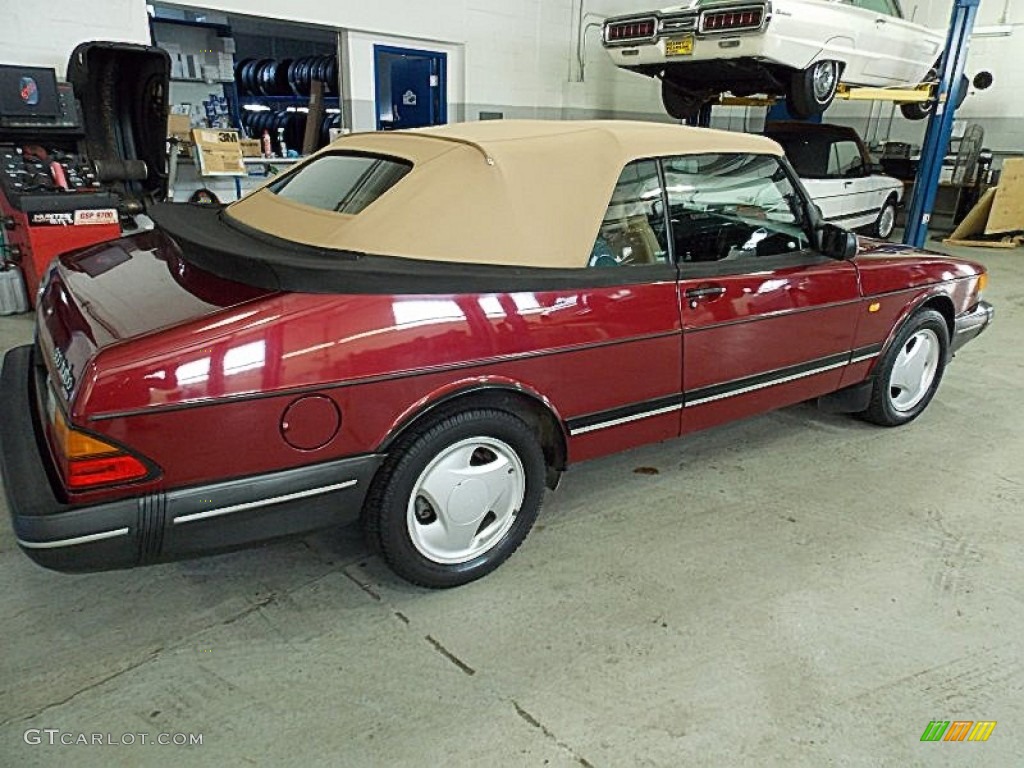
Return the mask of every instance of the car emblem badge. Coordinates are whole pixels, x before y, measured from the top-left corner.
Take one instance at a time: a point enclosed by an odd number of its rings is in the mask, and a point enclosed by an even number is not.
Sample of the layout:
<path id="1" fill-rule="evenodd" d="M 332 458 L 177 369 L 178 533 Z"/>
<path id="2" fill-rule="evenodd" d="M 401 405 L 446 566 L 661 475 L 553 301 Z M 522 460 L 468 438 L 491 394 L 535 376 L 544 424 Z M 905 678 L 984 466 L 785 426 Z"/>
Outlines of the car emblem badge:
<path id="1" fill-rule="evenodd" d="M 54 364 L 62 385 L 66 394 L 70 394 L 74 386 L 75 382 L 71 367 L 64 354 L 59 348 L 55 347 L 52 355 Z"/>

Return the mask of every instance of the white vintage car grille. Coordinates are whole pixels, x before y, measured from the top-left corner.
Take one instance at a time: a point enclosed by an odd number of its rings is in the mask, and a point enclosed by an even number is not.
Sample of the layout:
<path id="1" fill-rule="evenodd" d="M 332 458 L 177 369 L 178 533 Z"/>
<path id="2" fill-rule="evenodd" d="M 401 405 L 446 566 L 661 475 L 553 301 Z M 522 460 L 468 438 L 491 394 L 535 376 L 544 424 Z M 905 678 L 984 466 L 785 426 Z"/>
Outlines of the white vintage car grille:
<path id="1" fill-rule="evenodd" d="M 663 18 L 661 22 L 660 29 L 662 35 L 669 36 L 679 33 L 693 31 L 697 25 L 697 18 L 696 13 L 684 16 L 668 17 Z"/>
<path id="2" fill-rule="evenodd" d="M 717 33 L 752 30 L 761 28 L 765 16 L 765 10 L 762 5 L 733 8 L 725 10 L 703 12 L 700 18 L 699 29 L 700 33 Z"/>

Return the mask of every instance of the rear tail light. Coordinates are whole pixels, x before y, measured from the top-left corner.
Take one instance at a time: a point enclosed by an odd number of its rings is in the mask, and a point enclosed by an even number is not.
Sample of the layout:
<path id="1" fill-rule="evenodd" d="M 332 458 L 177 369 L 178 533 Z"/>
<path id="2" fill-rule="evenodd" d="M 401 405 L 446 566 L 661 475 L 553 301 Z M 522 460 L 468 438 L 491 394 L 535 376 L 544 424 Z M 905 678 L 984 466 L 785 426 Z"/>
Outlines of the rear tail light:
<path id="1" fill-rule="evenodd" d="M 605 30 L 605 41 L 610 43 L 632 41 L 649 40 L 655 38 L 656 28 L 656 22 L 654 18 L 607 23 Z"/>
<path id="2" fill-rule="evenodd" d="M 701 16 L 700 27 L 701 32 L 714 32 L 756 29 L 761 26 L 764 16 L 764 9 L 760 7 L 748 7 L 725 11 L 706 12 Z"/>
<path id="3" fill-rule="evenodd" d="M 145 478 L 151 473 L 146 464 L 123 448 L 75 429 L 68 425 L 62 413 L 58 410 L 53 414 L 52 433 L 62 476 L 69 490 L 86 490 L 98 487 L 134 482 Z"/>

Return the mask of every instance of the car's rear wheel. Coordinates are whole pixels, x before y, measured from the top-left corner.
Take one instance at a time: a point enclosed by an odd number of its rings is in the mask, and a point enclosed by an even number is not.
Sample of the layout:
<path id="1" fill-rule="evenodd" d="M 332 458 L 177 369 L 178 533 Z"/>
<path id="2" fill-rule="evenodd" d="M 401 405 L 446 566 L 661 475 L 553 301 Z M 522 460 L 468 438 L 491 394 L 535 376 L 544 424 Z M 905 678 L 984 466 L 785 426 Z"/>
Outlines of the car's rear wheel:
<path id="1" fill-rule="evenodd" d="M 545 465 L 543 451 L 532 431 L 522 420 L 507 411 L 480 409 L 452 415 L 411 430 L 396 442 L 373 482 L 364 509 L 364 523 L 371 545 L 377 545 L 391 569 L 407 580 L 426 587 L 452 587 L 477 579 L 495 569 L 519 547 L 537 518 L 544 492 Z"/>
<path id="2" fill-rule="evenodd" d="M 879 363 L 875 378 L 869 408 L 859 415 L 868 421 L 885 426 L 897 426 L 910 422 L 924 411 L 937 390 L 943 374 L 948 352 L 949 332 L 944 316 L 932 309 L 923 309 L 913 315 L 903 326 Z"/>
<path id="3" fill-rule="evenodd" d="M 705 97 L 676 85 L 668 79 L 662 79 L 662 99 L 665 110 L 673 118 L 693 123 L 697 118 L 706 101 Z"/>
<path id="4" fill-rule="evenodd" d="M 895 227 L 896 215 L 896 201 L 895 197 L 890 196 L 883 205 L 875 222 L 873 228 L 873 234 L 877 237 L 883 239 L 888 239 L 891 235 Z"/>
<path id="5" fill-rule="evenodd" d="M 799 119 L 807 119 L 822 114 L 832 102 L 838 89 L 842 67 L 842 63 L 832 60 L 823 60 L 815 63 L 808 68 L 793 73 L 790 80 L 790 86 L 787 95 L 787 107 L 792 116 Z"/>

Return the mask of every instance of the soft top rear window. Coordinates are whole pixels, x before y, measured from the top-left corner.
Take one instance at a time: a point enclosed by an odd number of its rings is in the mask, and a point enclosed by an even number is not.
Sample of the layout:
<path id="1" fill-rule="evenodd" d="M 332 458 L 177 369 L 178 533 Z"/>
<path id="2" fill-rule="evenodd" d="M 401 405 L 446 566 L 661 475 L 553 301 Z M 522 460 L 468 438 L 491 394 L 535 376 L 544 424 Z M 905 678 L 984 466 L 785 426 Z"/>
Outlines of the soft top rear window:
<path id="1" fill-rule="evenodd" d="M 268 185 L 270 191 L 283 198 L 324 210 L 347 214 L 357 214 L 385 193 L 411 170 L 413 164 L 400 159 L 361 153 L 345 153 L 339 152 L 321 155 Z"/>
<path id="2" fill-rule="evenodd" d="M 841 136 L 815 135 L 803 135 L 787 132 L 772 133 L 766 130 L 766 135 L 776 141 L 783 147 L 784 153 L 799 177 L 806 179 L 817 179 L 828 178 L 828 169 L 830 152 L 834 141 L 846 138 Z"/>

